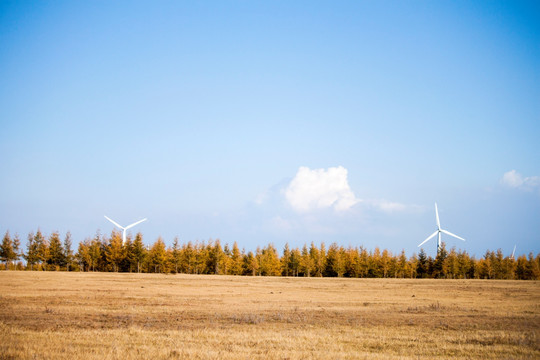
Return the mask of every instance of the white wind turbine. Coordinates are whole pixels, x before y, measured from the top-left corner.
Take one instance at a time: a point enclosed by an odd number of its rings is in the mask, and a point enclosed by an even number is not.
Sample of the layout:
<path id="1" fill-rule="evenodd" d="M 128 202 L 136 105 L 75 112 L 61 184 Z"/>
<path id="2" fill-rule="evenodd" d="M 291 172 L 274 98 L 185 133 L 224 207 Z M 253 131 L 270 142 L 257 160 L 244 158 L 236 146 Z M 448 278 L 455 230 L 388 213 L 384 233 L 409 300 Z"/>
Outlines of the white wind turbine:
<path id="1" fill-rule="evenodd" d="M 511 257 L 513 259 L 515 259 L 514 255 L 515 255 L 516 246 L 515 244 Z"/>
<path id="2" fill-rule="evenodd" d="M 123 230 L 123 244 L 125 243 L 126 239 L 126 230 L 138 224 L 147 220 L 147 218 L 145 218 L 139 221 L 124 227 L 120 225 L 108 217 L 106 216 L 104 216 L 105 218 L 115 225 Z"/>
<path id="3" fill-rule="evenodd" d="M 451 236 L 461 240 L 464 241 L 466 240 L 456 235 L 451 233 L 447 230 L 441 229 L 439 217 L 438 212 L 437 205 L 435 202 L 436 218 L 437 226 L 437 230 L 432 234 L 425 240 L 420 244 L 419 243 L 418 248 L 435 236 L 438 235 L 437 248 L 437 253 L 439 253 L 441 246 L 441 233 L 444 233 Z"/>

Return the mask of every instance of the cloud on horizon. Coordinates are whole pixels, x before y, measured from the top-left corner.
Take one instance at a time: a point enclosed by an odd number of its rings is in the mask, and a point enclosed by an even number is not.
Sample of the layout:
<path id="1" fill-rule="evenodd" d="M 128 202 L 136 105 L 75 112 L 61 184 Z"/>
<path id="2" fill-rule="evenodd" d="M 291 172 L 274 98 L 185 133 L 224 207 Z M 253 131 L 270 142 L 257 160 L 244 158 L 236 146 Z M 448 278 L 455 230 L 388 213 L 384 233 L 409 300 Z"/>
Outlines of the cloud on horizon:
<path id="1" fill-rule="evenodd" d="M 501 179 L 501 183 L 506 186 L 513 188 L 530 191 L 537 189 L 540 189 L 540 176 L 536 176 L 524 177 L 519 173 L 515 170 L 511 170 L 506 172 Z"/>
<path id="2" fill-rule="evenodd" d="M 273 239 L 285 239 L 292 242 L 302 239 L 317 239 L 322 241 L 328 236 L 338 235 L 344 239 L 365 235 L 370 236 L 379 232 L 387 233 L 394 230 L 381 227 L 381 221 L 388 221 L 392 224 L 398 223 L 403 219 L 423 211 L 423 207 L 412 204 L 407 204 L 385 199 L 364 199 L 357 196 L 351 187 L 348 180 L 348 170 L 342 166 L 314 169 L 302 165 L 292 178 L 285 178 L 258 195 L 253 202 L 254 207 L 248 212 L 252 226 L 259 227 L 258 233 L 272 234 Z"/>
<path id="3" fill-rule="evenodd" d="M 369 200 L 371 201 L 367 201 L 371 206 L 378 210 L 382 212 L 389 213 L 401 212 L 407 210 L 409 207 L 406 205 L 401 203 L 388 201 L 386 200 Z"/>

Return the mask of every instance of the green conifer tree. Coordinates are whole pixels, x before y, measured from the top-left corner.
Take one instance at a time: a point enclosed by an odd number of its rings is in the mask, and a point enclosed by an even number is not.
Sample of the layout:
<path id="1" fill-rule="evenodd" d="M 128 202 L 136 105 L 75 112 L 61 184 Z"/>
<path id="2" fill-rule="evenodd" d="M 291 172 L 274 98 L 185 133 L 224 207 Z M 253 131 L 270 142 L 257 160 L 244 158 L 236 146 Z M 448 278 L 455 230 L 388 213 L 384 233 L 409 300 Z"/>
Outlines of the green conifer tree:
<path id="1" fill-rule="evenodd" d="M 48 243 L 47 241 L 41 232 L 40 229 L 38 229 L 34 238 L 35 245 L 37 248 L 37 260 L 40 265 L 41 269 L 42 270 L 46 270 L 44 265 L 47 261 L 49 256 L 49 252 Z"/>
<path id="2" fill-rule="evenodd" d="M 428 277 L 428 265 L 427 256 L 423 248 L 422 247 L 418 255 L 418 259 L 416 272 L 418 278 L 424 278 Z"/>
<path id="3" fill-rule="evenodd" d="M 22 253 L 21 245 L 19 237 L 18 233 L 17 235 L 16 233 L 13 239 L 13 248 L 15 255 L 13 260 L 16 262 L 20 259 L 23 254 Z"/>
<path id="4" fill-rule="evenodd" d="M 342 277 L 345 272 L 346 267 L 343 254 L 343 249 L 341 248 L 334 241 L 330 246 L 327 253 L 326 260 L 326 267 L 324 272 L 324 276 L 333 277 Z"/>
<path id="5" fill-rule="evenodd" d="M 142 267 L 144 263 L 147 256 L 147 251 L 143 243 L 143 238 L 141 232 L 137 233 L 137 234 L 133 243 L 133 261 L 135 264 L 137 269 L 137 273 L 140 273 L 142 271 Z"/>
<path id="6" fill-rule="evenodd" d="M 64 258 L 66 269 L 69 273 L 72 264 L 74 256 L 73 255 L 73 250 L 71 249 L 72 245 L 71 234 L 69 231 L 66 234 L 63 245 L 64 254 Z"/>
<path id="7" fill-rule="evenodd" d="M 432 275 L 435 278 L 444 278 L 445 276 L 444 269 L 444 265 L 447 258 L 448 254 L 445 243 L 441 241 L 441 246 L 438 251 L 435 260 L 433 264 Z"/>
<path id="8" fill-rule="evenodd" d="M 5 262 L 5 269 L 9 271 L 9 264 L 17 258 L 16 253 L 14 249 L 13 242 L 8 231 L 7 230 L 3 238 L 2 243 L 0 246 L 0 256 L 1 260 Z"/>
<path id="9" fill-rule="evenodd" d="M 60 236 L 58 232 L 53 232 L 49 238 L 49 245 L 48 252 L 47 263 L 51 269 L 55 270 L 59 270 L 61 266 L 63 266 L 65 262 L 64 251 L 60 240 Z"/>
<path id="10" fill-rule="evenodd" d="M 34 263 L 35 265 L 38 261 L 37 250 L 37 245 L 35 241 L 35 236 L 33 233 L 29 233 L 27 239 L 27 250 L 25 258 L 27 262 L 27 266 L 31 266 L 30 267 L 31 272 L 33 269 Z"/>

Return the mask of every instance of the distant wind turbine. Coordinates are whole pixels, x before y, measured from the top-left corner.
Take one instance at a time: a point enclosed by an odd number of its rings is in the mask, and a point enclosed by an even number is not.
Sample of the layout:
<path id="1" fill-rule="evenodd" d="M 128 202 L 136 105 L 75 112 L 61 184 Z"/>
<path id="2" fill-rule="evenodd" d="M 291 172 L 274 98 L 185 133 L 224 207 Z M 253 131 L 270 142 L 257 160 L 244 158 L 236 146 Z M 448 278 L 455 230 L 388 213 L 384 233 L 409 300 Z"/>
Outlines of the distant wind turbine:
<path id="1" fill-rule="evenodd" d="M 451 233 L 447 230 L 441 229 L 439 217 L 438 212 L 437 205 L 435 202 L 436 218 L 437 226 L 437 230 L 432 234 L 425 240 L 420 244 L 419 243 L 418 248 L 435 236 L 438 235 L 437 248 L 437 253 L 439 253 L 441 246 L 441 233 L 444 233 L 451 236 L 461 240 L 464 241 L 466 240 L 456 235 Z"/>
<path id="2" fill-rule="evenodd" d="M 515 244 L 511 257 L 513 259 L 515 259 L 514 255 L 515 255 L 516 246 Z"/>
<path id="3" fill-rule="evenodd" d="M 124 227 L 120 225 L 108 217 L 106 216 L 104 216 L 104 217 L 116 226 L 122 229 L 123 231 L 123 244 L 125 243 L 126 239 L 126 230 L 138 224 L 147 220 L 147 218 L 145 218 L 139 221 Z"/>

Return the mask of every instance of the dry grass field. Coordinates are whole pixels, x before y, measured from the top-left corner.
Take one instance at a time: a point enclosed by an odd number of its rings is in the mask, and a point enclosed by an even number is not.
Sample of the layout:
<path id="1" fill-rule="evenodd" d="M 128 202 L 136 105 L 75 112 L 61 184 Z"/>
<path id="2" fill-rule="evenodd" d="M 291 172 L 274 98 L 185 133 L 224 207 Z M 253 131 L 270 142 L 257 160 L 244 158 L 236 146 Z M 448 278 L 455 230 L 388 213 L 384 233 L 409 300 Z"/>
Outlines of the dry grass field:
<path id="1" fill-rule="evenodd" d="M 234 359 L 443 359 L 540 359 L 540 282 L 526 281 L 433 280 L 306 278 L 248 277 L 102 273 L 30 272 L 2 271 L 0 275 L 0 359 L 133 359 L 137 358 Z"/>

